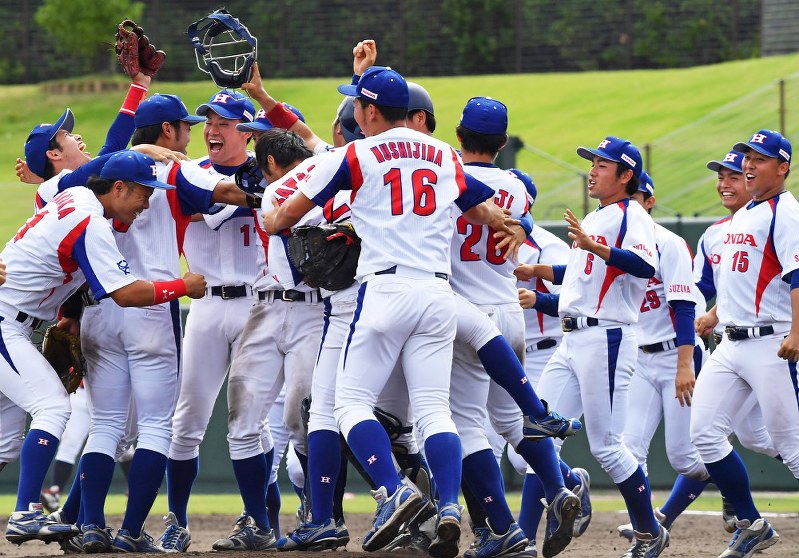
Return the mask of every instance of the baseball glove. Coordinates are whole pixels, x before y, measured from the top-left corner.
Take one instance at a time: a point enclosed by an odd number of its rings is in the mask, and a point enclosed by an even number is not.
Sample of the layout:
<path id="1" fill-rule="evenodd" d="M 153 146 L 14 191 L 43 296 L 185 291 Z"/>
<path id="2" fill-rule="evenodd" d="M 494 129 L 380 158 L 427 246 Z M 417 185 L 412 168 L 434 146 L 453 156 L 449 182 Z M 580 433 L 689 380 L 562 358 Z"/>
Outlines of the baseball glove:
<path id="1" fill-rule="evenodd" d="M 126 18 L 118 26 L 115 38 L 115 51 L 118 59 L 127 75 L 132 77 L 140 72 L 151 77 L 155 75 L 165 61 L 165 53 L 151 44 L 149 38 L 144 33 L 143 29 L 132 20 Z"/>
<path id="2" fill-rule="evenodd" d="M 343 289 L 354 283 L 360 250 L 360 240 L 350 224 L 325 225 L 296 227 L 288 241 L 288 255 L 293 265 L 304 275 L 305 283 L 312 287 L 335 291 Z"/>
<path id="3" fill-rule="evenodd" d="M 55 325 L 50 325 L 45 332 L 42 344 L 42 354 L 55 370 L 68 393 L 74 393 L 78 388 L 85 374 L 86 366 L 81 350 L 80 338 Z"/>

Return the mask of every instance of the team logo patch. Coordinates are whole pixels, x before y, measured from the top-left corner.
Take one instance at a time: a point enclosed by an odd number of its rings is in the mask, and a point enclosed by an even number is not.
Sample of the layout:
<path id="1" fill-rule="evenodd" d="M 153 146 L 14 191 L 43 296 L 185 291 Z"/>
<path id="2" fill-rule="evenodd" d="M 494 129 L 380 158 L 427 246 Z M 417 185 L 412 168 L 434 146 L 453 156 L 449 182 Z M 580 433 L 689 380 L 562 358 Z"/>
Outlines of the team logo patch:
<path id="1" fill-rule="evenodd" d="M 321 484 L 322 483 L 329 484 L 331 483 L 331 477 L 326 476 L 322 476 L 320 479 Z"/>
<path id="2" fill-rule="evenodd" d="M 266 118 L 266 111 L 263 109 L 259 109 L 256 114 L 256 119 L 261 119 Z"/>
<path id="3" fill-rule="evenodd" d="M 375 100 L 379 97 L 378 96 L 377 94 L 365 88 L 361 88 L 361 94 L 371 99 Z"/>
<path id="4" fill-rule="evenodd" d="M 738 155 L 733 153 L 729 153 L 724 157 L 723 162 L 736 162 L 738 158 Z"/>
<path id="5" fill-rule="evenodd" d="M 785 150 L 781 149 L 780 148 L 779 153 L 786 161 L 790 161 L 790 154 L 788 154 Z"/>
<path id="6" fill-rule="evenodd" d="M 755 133 L 750 140 L 751 143 L 754 143 L 763 144 L 767 138 L 767 136 L 763 134 L 757 133 Z"/>
<path id="7" fill-rule="evenodd" d="M 253 121 L 253 116 L 249 111 L 245 110 L 243 111 L 243 115 L 247 120 L 252 121 Z"/>
<path id="8" fill-rule="evenodd" d="M 128 262 L 124 259 L 117 262 L 118 269 L 126 275 L 130 274 L 130 271 Z"/>
<path id="9" fill-rule="evenodd" d="M 611 142 L 610 140 L 605 139 L 600 142 L 597 148 L 599 149 L 603 149 L 607 147 Z"/>
<path id="10" fill-rule="evenodd" d="M 373 464 L 377 461 L 377 457 L 375 455 L 371 455 L 367 460 L 368 464 Z"/>
<path id="11" fill-rule="evenodd" d="M 632 158 L 625 154 L 621 154 L 621 159 L 633 168 L 637 167 L 636 166 L 636 163 Z"/>
<path id="12" fill-rule="evenodd" d="M 39 438 L 38 440 L 38 444 L 41 445 L 48 446 L 49 444 L 49 440 L 45 438 Z"/>
<path id="13" fill-rule="evenodd" d="M 152 171 L 152 176 L 155 177 L 157 176 L 157 170 L 156 165 L 152 164 L 154 165 L 150 165 L 150 167 Z"/>
<path id="14" fill-rule="evenodd" d="M 220 93 L 215 96 L 211 102 L 212 103 L 227 104 L 227 102 L 230 97 L 230 95 Z"/>

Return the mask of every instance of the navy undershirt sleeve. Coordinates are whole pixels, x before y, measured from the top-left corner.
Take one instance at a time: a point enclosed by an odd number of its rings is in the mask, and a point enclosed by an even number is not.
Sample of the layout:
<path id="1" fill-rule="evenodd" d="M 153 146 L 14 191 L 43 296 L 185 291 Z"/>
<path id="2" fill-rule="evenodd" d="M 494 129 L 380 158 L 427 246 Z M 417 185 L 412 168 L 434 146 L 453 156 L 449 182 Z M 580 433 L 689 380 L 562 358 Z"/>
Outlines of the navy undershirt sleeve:
<path id="1" fill-rule="evenodd" d="M 610 256 L 607 261 L 607 264 L 617 268 L 636 277 L 643 278 L 650 278 L 655 275 L 655 271 L 654 267 L 645 262 L 641 257 L 629 250 L 610 247 Z"/>
<path id="2" fill-rule="evenodd" d="M 677 346 L 686 345 L 695 345 L 695 332 L 694 328 L 695 312 L 695 303 L 683 300 L 675 300 L 668 302 L 674 313 L 676 337 L 676 342 Z"/>
<path id="3" fill-rule="evenodd" d="M 533 307 L 535 310 L 554 317 L 558 317 L 558 312 L 559 294 L 549 293 L 544 293 L 536 290 L 536 302 Z"/>

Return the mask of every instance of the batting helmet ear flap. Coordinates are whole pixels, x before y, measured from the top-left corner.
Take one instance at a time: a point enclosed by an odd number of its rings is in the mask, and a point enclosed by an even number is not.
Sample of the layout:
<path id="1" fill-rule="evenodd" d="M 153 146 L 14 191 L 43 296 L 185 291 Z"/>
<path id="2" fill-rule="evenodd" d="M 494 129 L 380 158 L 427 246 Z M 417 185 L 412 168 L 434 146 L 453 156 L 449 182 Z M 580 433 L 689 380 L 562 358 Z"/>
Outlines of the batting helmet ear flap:
<path id="1" fill-rule="evenodd" d="M 257 40 L 241 22 L 224 9 L 220 9 L 191 24 L 186 32 L 194 48 L 198 67 L 202 71 L 209 74 L 219 88 L 238 88 L 250 79 L 253 64 L 257 57 Z"/>

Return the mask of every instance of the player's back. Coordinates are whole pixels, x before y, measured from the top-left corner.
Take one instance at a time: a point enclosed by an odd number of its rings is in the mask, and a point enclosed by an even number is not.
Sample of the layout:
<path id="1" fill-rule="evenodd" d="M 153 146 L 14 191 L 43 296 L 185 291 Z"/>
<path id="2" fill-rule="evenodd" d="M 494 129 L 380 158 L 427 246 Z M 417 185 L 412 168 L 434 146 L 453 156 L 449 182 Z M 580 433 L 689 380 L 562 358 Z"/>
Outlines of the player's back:
<path id="1" fill-rule="evenodd" d="M 675 328 L 673 315 L 668 302 L 678 300 L 697 302 L 696 288 L 693 282 L 691 256 L 690 251 L 684 239 L 660 225 L 655 223 L 655 235 L 658 258 L 654 276 L 648 280 L 646 290 L 640 308 L 639 321 L 633 325 L 639 346 L 670 340 L 675 337 Z"/>
<path id="2" fill-rule="evenodd" d="M 496 248 L 498 241 L 494 236 L 495 231 L 488 226 L 473 224 L 456 211 L 457 219 L 451 245 L 452 277 L 450 282 L 454 291 L 475 304 L 495 304 L 518 303 L 516 279 L 513 274 L 516 264 L 504 258 L 505 252 Z M 463 170 L 489 187 L 495 192 L 494 203 L 500 207 L 509 210 L 511 218 L 520 219 L 529 209 L 525 185 L 512 172 L 500 169 L 494 165 L 466 164 Z"/>
<path id="3" fill-rule="evenodd" d="M 354 227 L 363 242 L 357 273 L 360 277 L 398 265 L 431 272 L 450 274 L 450 247 L 454 222 L 451 205 L 466 187 L 462 168 L 453 149 L 443 142 L 404 127 L 398 127 L 366 139 L 354 141 L 347 146 L 344 163 L 349 167 L 352 185 L 351 207 Z"/>

